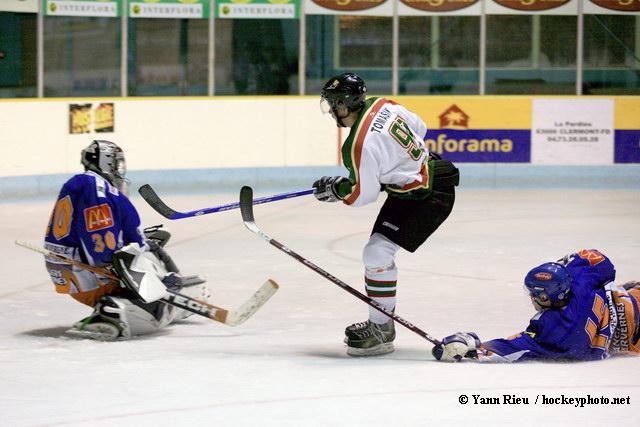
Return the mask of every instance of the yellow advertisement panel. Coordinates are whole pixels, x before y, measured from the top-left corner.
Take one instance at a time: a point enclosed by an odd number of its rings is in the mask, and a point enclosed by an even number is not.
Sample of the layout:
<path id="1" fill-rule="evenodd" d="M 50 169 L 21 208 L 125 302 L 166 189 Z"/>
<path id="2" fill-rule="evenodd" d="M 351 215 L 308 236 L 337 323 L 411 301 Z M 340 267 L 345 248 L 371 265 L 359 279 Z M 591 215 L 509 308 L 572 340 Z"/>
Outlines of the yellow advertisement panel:
<path id="1" fill-rule="evenodd" d="M 614 97 L 581 97 L 551 96 L 541 97 L 519 96 L 400 96 L 393 98 L 419 115 L 426 122 L 428 130 L 425 140 L 429 149 L 457 162 L 539 163 L 575 164 L 640 163 L 640 97 L 628 96 Z M 552 160 L 544 153 L 553 154 Z M 564 157 L 555 153 L 565 153 Z"/>

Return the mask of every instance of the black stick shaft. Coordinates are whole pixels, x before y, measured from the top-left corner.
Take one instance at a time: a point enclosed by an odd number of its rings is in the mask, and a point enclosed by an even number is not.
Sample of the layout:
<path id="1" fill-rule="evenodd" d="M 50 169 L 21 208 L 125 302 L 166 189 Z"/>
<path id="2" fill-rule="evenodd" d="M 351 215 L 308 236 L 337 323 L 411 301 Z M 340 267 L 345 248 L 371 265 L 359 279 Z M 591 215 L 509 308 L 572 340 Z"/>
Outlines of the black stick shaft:
<path id="1" fill-rule="evenodd" d="M 273 246 L 284 252 L 297 260 L 301 263 L 351 294 L 394 320 L 435 345 L 440 345 L 440 341 L 434 338 L 426 332 L 411 323 L 393 312 L 389 311 L 383 306 L 371 298 L 361 293 L 338 278 L 329 273 L 312 262 L 291 250 L 273 238 L 269 238 L 268 242 Z"/>
<path id="2" fill-rule="evenodd" d="M 371 298 L 363 294 L 302 256 L 292 250 L 286 246 L 262 232 L 255 222 L 252 199 L 253 192 L 250 187 L 245 186 L 241 189 L 240 196 L 240 205 L 243 221 L 246 227 L 251 231 L 257 234 L 264 240 L 281 251 L 292 257 L 309 268 L 375 309 L 388 316 L 398 323 L 424 338 L 435 345 L 441 345 L 440 341 L 434 338 L 429 334 L 398 315 L 388 310 L 383 306 Z"/>

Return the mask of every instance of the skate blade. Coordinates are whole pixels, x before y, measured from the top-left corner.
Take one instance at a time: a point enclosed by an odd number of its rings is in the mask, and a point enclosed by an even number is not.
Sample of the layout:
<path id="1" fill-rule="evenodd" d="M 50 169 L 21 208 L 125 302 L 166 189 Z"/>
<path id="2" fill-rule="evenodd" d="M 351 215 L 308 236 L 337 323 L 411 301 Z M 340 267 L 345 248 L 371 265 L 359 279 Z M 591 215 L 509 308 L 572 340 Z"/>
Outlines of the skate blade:
<path id="1" fill-rule="evenodd" d="M 370 348 L 366 348 L 347 347 L 347 355 L 355 357 L 363 357 L 381 355 L 390 353 L 395 350 L 393 342 L 388 343 L 384 343 Z"/>

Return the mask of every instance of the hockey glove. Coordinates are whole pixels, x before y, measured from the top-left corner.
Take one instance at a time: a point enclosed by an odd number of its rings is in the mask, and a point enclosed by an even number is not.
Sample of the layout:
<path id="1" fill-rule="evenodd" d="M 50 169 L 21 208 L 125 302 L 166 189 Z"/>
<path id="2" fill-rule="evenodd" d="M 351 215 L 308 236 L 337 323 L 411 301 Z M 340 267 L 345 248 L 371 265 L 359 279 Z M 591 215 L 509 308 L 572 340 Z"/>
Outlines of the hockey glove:
<path id="1" fill-rule="evenodd" d="M 172 234 L 167 230 L 163 228 L 163 225 L 156 225 L 148 227 L 143 230 L 144 236 L 147 241 L 151 240 L 157 243 L 160 247 L 164 247 L 168 242 Z"/>
<path id="2" fill-rule="evenodd" d="M 338 192 L 338 188 L 341 183 L 347 181 L 347 178 L 340 176 L 336 176 L 332 177 L 324 176 L 318 180 L 313 183 L 314 192 L 314 196 L 320 201 L 327 202 L 335 202 L 341 199 Z"/>
<path id="3" fill-rule="evenodd" d="M 477 335 L 472 332 L 466 333 L 460 332 L 443 338 L 441 345 L 435 346 L 432 350 L 432 354 L 437 360 L 449 362 L 459 362 L 464 358 L 477 359 L 478 355 L 478 349 L 480 348 L 481 342 Z"/>

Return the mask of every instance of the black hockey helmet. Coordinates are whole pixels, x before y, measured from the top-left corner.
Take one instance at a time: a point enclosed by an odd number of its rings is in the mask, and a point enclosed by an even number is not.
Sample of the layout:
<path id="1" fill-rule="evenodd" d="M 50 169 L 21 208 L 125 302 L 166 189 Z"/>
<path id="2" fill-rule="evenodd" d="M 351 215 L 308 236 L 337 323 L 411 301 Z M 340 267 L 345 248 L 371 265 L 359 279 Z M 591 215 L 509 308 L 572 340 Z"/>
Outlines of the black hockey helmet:
<path id="1" fill-rule="evenodd" d="M 366 85 L 363 79 L 354 73 L 344 73 L 333 77 L 326 82 L 321 91 L 321 98 L 326 101 L 331 109 L 335 111 L 335 109 L 342 106 L 346 107 L 349 111 L 356 111 L 363 108 L 367 90 Z"/>
<path id="2" fill-rule="evenodd" d="M 93 140 L 81 153 L 81 162 L 85 169 L 95 172 L 104 178 L 111 184 L 120 190 L 126 193 L 126 184 L 129 182 L 125 179 L 126 171 L 126 164 L 123 150 L 116 144 L 112 142 L 103 140 Z"/>

